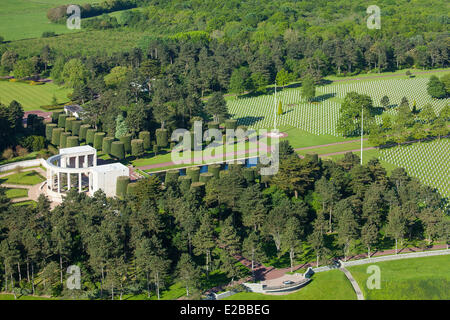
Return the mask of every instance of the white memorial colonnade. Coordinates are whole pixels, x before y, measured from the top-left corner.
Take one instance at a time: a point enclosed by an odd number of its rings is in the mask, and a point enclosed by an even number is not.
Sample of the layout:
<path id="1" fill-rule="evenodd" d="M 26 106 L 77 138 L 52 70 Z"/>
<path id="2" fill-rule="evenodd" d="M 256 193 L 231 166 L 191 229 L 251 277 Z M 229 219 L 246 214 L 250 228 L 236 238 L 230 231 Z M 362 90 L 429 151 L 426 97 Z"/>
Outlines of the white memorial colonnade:
<path id="1" fill-rule="evenodd" d="M 78 192 L 86 192 L 92 196 L 97 190 L 102 189 L 108 197 L 114 197 L 116 194 L 116 182 L 118 176 L 129 176 L 129 168 L 120 163 L 116 163 L 97 166 L 97 154 L 96 149 L 88 145 L 75 147 L 60 149 L 60 153 L 49 158 L 45 164 L 47 171 L 47 183 L 46 192 L 50 199 L 54 201 L 62 201 L 62 195 L 73 188 L 76 188 Z"/>

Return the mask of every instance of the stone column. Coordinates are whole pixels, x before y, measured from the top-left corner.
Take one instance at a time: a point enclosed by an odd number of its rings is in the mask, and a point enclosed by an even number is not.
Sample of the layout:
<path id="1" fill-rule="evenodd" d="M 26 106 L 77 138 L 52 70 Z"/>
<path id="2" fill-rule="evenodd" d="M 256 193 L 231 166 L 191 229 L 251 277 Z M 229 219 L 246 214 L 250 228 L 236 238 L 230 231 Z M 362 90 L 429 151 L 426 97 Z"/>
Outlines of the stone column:
<path id="1" fill-rule="evenodd" d="M 60 184 L 61 176 L 61 172 L 58 172 L 57 175 L 57 192 L 60 193 L 61 191 L 61 182 Z"/>
<path id="2" fill-rule="evenodd" d="M 79 178 L 79 185 L 78 190 L 79 188 L 79 193 L 83 192 L 82 191 L 82 173 L 80 173 L 78 174 Z"/>
<path id="3" fill-rule="evenodd" d="M 71 187 L 71 183 L 70 178 L 71 180 L 71 174 L 69 173 L 67 173 L 67 186 L 68 184 L 67 190 L 69 191 Z"/>
<path id="4" fill-rule="evenodd" d="M 75 159 L 75 168 L 79 168 L 79 156 L 76 156 Z"/>
<path id="5" fill-rule="evenodd" d="M 88 167 L 88 155 L 85 155 L 84 158 L 84 162 L 83 167 L 86 168 Z"/>
<path id="6" fill-rule="evenodd" d="M 92 175 L 89 171 L 88 175 L 89 183 L 89 194 L 91 194 L 92 180 Z"/>
<path id="7" fill-rule="evenodd" d="M 94 153 L 93 156 L 93 165 L 94 167 L 97 166 L 97 153 Z"/>

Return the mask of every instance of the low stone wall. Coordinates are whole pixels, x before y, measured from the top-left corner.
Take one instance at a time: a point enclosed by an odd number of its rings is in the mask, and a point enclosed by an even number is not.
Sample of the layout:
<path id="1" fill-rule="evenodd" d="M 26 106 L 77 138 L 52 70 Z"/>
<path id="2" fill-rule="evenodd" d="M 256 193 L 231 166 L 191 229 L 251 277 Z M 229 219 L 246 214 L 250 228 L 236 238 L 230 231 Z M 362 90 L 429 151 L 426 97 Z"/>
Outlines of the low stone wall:
<path id="1" fill-rule="evenodd" d="M 215 299 L 218 300 L 231 296 L 237 293 L 236 291 L 227 291 L 219 294 L 215 294 L 214 292 Z"/>
<path id="2" fill-rule="evenodd" d="M 40 158 L 42 159 L 37 159 L 21 161 L 7 164 L 0 166 L 0 172 L 4 172 L 16 169 L 18 167 L 24 167 L 22 168 L 30 167 L 34 167 L 42 165 L 43 167 L 45 164 L 45 159 L 44 159 Z"/>
<path id="3" fill-rule="evenodd" d="M 441 250 L 437 250 L 420 252 L 407 253 L 394 255 L 383 256 L 363 259 L 352 261 L 345 262 L 341 261 L 342 266 L 345 267 L 373 263 L 385 261 L 413 258 L 425 257 L 441 255 L 446 255 L 450 254 L 450 250 L 445 249 Z"/>
<path id="4" fill-rule="evenodd" d="M 259 283 L 243 283 L 243 284 L 249 291 L 259 293 L 264 293 L 263 286 L 263 284 Z"/>

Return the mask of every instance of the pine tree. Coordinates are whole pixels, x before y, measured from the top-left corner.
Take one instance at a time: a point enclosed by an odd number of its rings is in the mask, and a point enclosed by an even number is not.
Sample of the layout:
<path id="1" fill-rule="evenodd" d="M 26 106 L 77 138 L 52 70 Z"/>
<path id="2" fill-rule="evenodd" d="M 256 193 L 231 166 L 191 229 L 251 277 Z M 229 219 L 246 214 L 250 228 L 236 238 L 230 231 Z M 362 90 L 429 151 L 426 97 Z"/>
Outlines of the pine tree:
<path id="1" fill-rule="evenodd" d="M 227 250 L 231 255 L 235 255 L 240 253 L 241 249 L 240 240 L 232 223 L 232 218 L 230 215 L 224 222 L 220 232 L 218 241 L 219 245 Z"/>

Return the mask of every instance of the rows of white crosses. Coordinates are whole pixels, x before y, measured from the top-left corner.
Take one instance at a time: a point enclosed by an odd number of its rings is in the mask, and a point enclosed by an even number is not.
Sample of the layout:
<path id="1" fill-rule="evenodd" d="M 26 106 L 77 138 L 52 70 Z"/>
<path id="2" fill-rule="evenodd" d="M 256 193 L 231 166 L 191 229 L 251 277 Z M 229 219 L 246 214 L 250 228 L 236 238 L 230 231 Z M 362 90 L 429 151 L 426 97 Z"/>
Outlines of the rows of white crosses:
<path id="1" fill-rule="evenodd" d="M 417 177 L 424 183 L 437 188 L 443 197 L 450 197 L 450 139 L 441 139 L 440 141 L 436 140 L 432 142 L 424 143 L 417 143 L 410 145 L 391 148 L 380 151 L 380 159 L 384 160 L 397 166 L 405 168 L 409 175 Z"/>
<path id="2" fill-rule="evenodd" d="M 337 135 L 335 130 L 339 112 L 340 105 L 335 102 L 327 100 L 319 103 L 308 103 L 303 101 L 299 89 L 287 89 L 277 93 L 277 101 L 282 101 L 283 115 L 277 115 L 277 126 L 284 125 L 288 125 L 299 128 L 311 133 L 319 135 Z M 238 119 L 240 124 L 255 128 L 273 128 L 274 124 L 275 110 L 275 104 L 274 95 L 265 95 L 252 98 L 241 98 L 228 101 L 228 109 L 233 118 Z"/>
<path id="3" fill-rule="evenodd" d="M 433 99 L 427 92 L 427 86 L 428 78 L 414 78 L 412 79 L 391 79 L 379 81 L 362 81 L 343 84 L 337 84 L 321 87 L 320 90 L 324 93 L 336 93 L 336 97 L 343 99 L 348 92 L 354 91 L 363 94 L 367 94 L 372 98 L 374 106 L 381 106 L 380 102 L 383 96 L 388 96 L 390 101 L 390 105 L 400 105 L 402 98 L 407 97 L 411 109 L 415 100 L 416 106 L 419 110 L 428 103 L 432 105 L 437 116 L 446 104 L 450 103 L 450 99 Z M 391 115 L 395 115 L 397 113 L 397 109 L 393 108 L 389 108 L 385 112 Z M 377 117 L 377 122 L 381 122 L 381 117 Z"/>
<path id="4" fill-rule="evenodd" d="M 411 108 L 415 100 L 418 110 L 426 104 L 431 103 L 437 115 L 445 105 L 449 103 L 450 99 L 432 99 L 426 91 L 427 78 L 417 78 L 415 79 L 395 79 L 379 81 L 366 81 L 343 84 L 334 84 L 317 88 L 317 96 L 331 94 L 338 98 L 343 99 L 347 93 L 353 91 L 369 95 L 372 99 L 375 106 L 380 106 L 380 100 L 385 95 L 389 97 L 391 105 L 399 105 L 403 96 L 407 97 Z M 299 128 L 311 133 L 319 135 L 327 134 L 337 136 L 336 125 L 339 115 L 340 104 L 335 101 L 326 100 L 316 103 L 306 103 L 302 98 L 299 89 L 287 89 L 277 93 L 277 99 L 282 101 L 284 115 L 277 116 L 277 126 L 284 124 Z M 260 97 L 235 99 L 228 101 L 228 109 L 233 118 L 238 119 L 240 124 L 255 128 L 273 128 L 275 113 L 274 95 L 265 95 Z M 389 108 L 386 113 L 393 115 L 397 112 L 395 108 Z M 381 124 L 381 117 L 377 115 L 377 122 Z"/>

